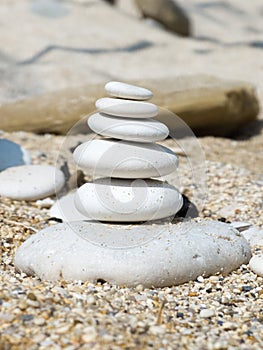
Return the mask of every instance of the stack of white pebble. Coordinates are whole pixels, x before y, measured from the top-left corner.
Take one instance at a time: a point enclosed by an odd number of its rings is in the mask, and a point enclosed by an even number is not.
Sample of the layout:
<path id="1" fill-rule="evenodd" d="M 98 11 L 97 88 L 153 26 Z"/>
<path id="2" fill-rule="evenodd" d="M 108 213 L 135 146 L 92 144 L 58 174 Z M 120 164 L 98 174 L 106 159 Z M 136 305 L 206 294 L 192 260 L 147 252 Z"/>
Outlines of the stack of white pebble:
<path id="1" fill-rule="evenodd" d="M 35 274 L 42 279 L 55 280 L 60 279 L 90 281 L 94 282 L 103 280 L 113 284 L 131 286 L 142 284 L 146 287 L 159 287 L 175 285 L 192 280 L 201 275 L 206 276 L 219 272 L 227 273 L 248 262 L 251 255 L 249 245 L 236 229 L 225 223 L 209 220 L 198 219 L 172 223 L 168 220 L 151 221 L 176 215 L 183 203 L 182 197 L 176 188 L 163 181 L 151 179 L 164 176 L 176 170 L 178 163 L 176 155 L 169 149 L 155 143 L 166 138 L 169 132 L 165 125 L 152 119 L 159 111 L 155 105 L 144 101 L 152 97 L 152 93 L 145 89 L 117 82 L 111 82 L 106 85 L 106 92 L 115 98 L 101 98 L 96 103 L 99 112 L 90 117 L 88 123 L 92 130 L 106 138 L 97 138 L 84 143 L 76 148 L 73 155 L 76 164 L 88 174 L 93 176 L 93 181 L 85 184 L 78 189 L 74 197 L 70 194 L 61 201 L 73 220 L 68 219 L 63 223 L 48 227 L 29 238 L 17 251 L 15 259 L 16 268 L 30 275 Z M 78 213 L 76 208 L 82 213 L 81 217 L 74 220 Z"/>
<path id="2" fill-rule="evenodd" d="M 174 215 L 181 209 L 183 202 L 182 196 L 175 187 L 163 181 L 150 179 L 167 175 L 176 170 L 178 163 L 178 158 L 171 150 L 154 142 L 163 140 L 168 136 L 169 131 L 165 124 L 153 119 L 158 113 L 158 109 L 156 105 L 145 101 L 153 96 L 152 92 L 144 88 L 134 86 L 119 82 L 108 82 L 105 87 L 107 94 L 115 98 L 102 98 L 96 101 L 96 106 L 99 112 L 89 116 L 88 125 L 94 132 L 107 138 L 91 140 L 82 144 L 75 149 L 73 156 L 76 164 L 87 173 L 93 176 L 94 181 L 83 185 L 78 189 L 75 199 L 75 205 L 80 212 L 88 217 L 96 220 L 116 222 L 126 222 L 146 221 L 156 219 L 160 219 Z"/>

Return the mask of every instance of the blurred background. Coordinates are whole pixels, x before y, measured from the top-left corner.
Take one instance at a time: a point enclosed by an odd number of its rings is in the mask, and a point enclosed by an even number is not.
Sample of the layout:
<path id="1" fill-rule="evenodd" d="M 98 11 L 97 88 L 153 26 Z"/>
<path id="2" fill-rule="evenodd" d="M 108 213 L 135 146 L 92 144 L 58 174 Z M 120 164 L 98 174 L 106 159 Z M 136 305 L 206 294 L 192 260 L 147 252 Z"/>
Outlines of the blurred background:
<path id="1" fill-rule="evenodd" d="M 238 0 L 217 1 L 213 0 L 115 0 L 110 1 L 96 0 L 0 0 L 0 129 L 7 131 L 23 131 L 66 133 L 69 128 L 84 115 L 94 111 L 94 100 L 104 94 L 103 85 L 110 80 L 116 80 L 143 85 L 153 90 L 155 95 L 153 102 L 177 114 L 199 135 L 207 135 L 246 138 L 260 134 L 262 125 L 260 107 L 263 97 L 263 0 L 242 1 Z"/>

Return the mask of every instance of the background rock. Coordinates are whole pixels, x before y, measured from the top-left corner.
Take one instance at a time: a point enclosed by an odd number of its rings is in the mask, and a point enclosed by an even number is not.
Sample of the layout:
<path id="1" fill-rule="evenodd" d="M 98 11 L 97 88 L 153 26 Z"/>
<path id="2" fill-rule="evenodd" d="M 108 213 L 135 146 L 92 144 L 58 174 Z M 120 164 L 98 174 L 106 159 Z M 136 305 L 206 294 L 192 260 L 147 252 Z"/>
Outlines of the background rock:
<path id="1" fill-rule="evenodd" d="M 0 172 L 10 167 L 29 164 L 31 163 L 31 158 L 29 152 L 18 144 L 9 140 L 2 138 L 0 138 Z"/>
<path id="2" fill-rule="evenodd" d="M 185 12 L 175 1 L 171 0 L 135 0 L 135 2 L 141 11 L 144 17 L 149 17 L 164 25 L 165 28 L 180 35 L 186 36 L 190 36 L 191 29 L 190 22 Z"/>
<path id="3" fill-rule="evenodd" d="M 154 93 L 153 102 L 159 106 L 179 115 L 197 134 L 229 135 L 239 127 L 256 118 L 259 110 L 259 106 L 254 89 L 250 84 L 239 82 L 234 82 L 218 79 L 214 77 L 199 75 L 195 76 L 181 77 L 177 79 L 168 78 L 163 80 L 136 81 L 133 83 L 149 87 Z M 78 121 L 85 115 L 93 113 L 95 109 L 95 100 L 105 94 L 102 83 L 82 87 L 67 89 L 12 103 L 0 105 L 1 128 L 7 131 L 23 130 L 27 131 L 65 133 Z M 172 113 L 161 110 L 157 119 L 165 123 L 171 131 L 178 127 Z M 88 131 L 86 126 L 85 131 Z"/>
<path id="4" fill-rule="evenodd" d="M 0 79 L 1 129 L 6 128 L 9 119 L 8 130 L 17 130 L 25 126 L 21 119 L 27 120 L 27 130 L 42 131 L 50 131 L 49 123 L 54 125 L 52 131 L 61 130 L 61 124 L 65 124 L 63 133 L 72 123 L 72 114 L 79 119 L 82 113 L 88 113 L 91 107 L 86 109 L 86 105 L 94 103 L 93 94 L 90 95 L 90 86 L 97 91 L 93 84 L 103 86 L 108 80 L 134 81 L 143 80 L 148 87 L 148 80 L 155 79 L 155 92 L 160 91 L 165 84 L 181 84 L 177 77 L 201 74 L 215 75 L 221 78 L 243 80 L 256 85 L 259 99 L 263 99 L 263 86 L 262 71 L 263 51 L 260 46 L 262 34 L 262 25 L 259 19 L 260 0 L 253 0 L 253 6 L 249 3 L 241 3 L 242 11 L 238 11 L 237 3 L 231 6 L 229 1 L 217 5 L 220 11 L 213 11 L 214 1 L 208 1 L 205 6 L 202 1 L 191 0 L 187 6 L 190 17 L 198 10 L 198 14 L 194 23 L 193 38 L 181 38 L 159 28 L 151 26 L 135 17 L 128 16 L 116 8 L 104 2 L 88 0 L 63 2 L 54 1 L 52 13 L 50 12 L 51 0 L 45 3 L 45 10 L 33 7 L 29 0 L 22 0 L 18 2 L 2 1 L 0 7 L 0 16 L 2 25 L 0 35 Z M 230 119 L 222 108 L 220 112 L 224 121 Z M 36 126 L 45 113 L 42 130 Z M 232 97 L 231 107 L 235 108 L 235 101 L 241 101 Z M 209 129 L 216 133 L 218 124 Z M 237 130 L 240 124 L 230 126 Z M 55 12 L 58 16 L 54 17 L 54 7 L 58 6 Z M 85 104 L 85 110 L 77 106 Z M 241 36 L 246 39 L 240 41 Z M 216 38 L 222 37 L 221 41 Z M 211 30 L 216 27 L 216 31 Z"/>

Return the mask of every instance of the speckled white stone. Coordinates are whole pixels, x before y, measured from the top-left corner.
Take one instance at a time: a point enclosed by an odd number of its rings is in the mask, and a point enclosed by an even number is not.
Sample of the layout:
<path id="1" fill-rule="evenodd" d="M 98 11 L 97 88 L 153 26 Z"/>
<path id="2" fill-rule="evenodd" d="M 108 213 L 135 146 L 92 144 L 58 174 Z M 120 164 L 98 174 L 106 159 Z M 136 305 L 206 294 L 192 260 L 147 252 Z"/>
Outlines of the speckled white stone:
<path id="1" fill-rule="evenodd" d="M 153 97 L 153 93 L 149 90 L 144 88 L 133 85 L 120 82 L 113 81 L 109 82 L 105 85 L 105 91 L 111 96 L 115 97 L 131 99 L 136 100 L 147 100 Z"/>
<path id="2" fill-rule="evenodd" d="M 135 101 L 122 99 L 112 98 L 102 98 L 96 101 L 96 107 L 101 113 L 105 113 L 113 116 L 117 116 L 129 118 L 150 118 L 154 117 L 158 114 L 158 110 L 157 106 L 151 103 L 147 102 Z"/>
<path id="3" fill-rule="evenodd" d="M 59 224 L 45 229 L 32 236 L 18 249 L 15 259 L 15 264 L 18 269 L 29 275 L 36 275 L 45 280 L 78 280 L 95 282 L 100 278 L 112 284 L 134 286 L 141 284 L 147 287 L 160 287 L 177 285 L 195 279 L 200 275 L 207 276 L 220 272 L 225 274 L 248 262 L 251 256 L 249 247 L 245 239 L 233 228 L 228 224 L 210 221 L 190 221 L 181 223 L 173 224 L 118 225 L 89 222 L 79 222 Z"/>
<path id="4" fill-rule="evenodd" d="M 110 140 L 92 140 L 79 145 L 75 150 L 73 154 L 74 160 L 78 166 L 84 170 L 87 174 L 95 176 L 115 177 L 122 178 L 146 178 L 163 176 L 175 171 L 178 165 L 178 157 L 169 149 L 160 145 L 152 143 L 141 143 L 124 141 Z"/>
<path id="5" fill-rule="evenodd" d="M 30 155 L 27 150 L 22 147 L 18 144 L 9 140 L 5 139 L 0 139 L 0 171 L 2 171 L 10 167 L 18 166 L 23 165 L 28 165 L 31 163 L 31 159 Z"/>
<path id="6" fill-rule="evenodd" d="M 0 173 L 0 195 L 6 197 L 18 200 L 35 200 L 47 197 L 54 194 L 55 192 L 60 190 L 64 186 L 65 180 L 63 172 L 59 170 L 52 166 L 42 165 L 23 165 L 21 166 L 8 168 Z"/>
<path id="7" fill-rule="evenodd" d="M 64 222 L 75 221 L 87 220 L 88 219 L 87 215 L 82 215 L 77 209 L 75 205 L 74 199 L 75 197 L 76 191 L 73 191 L 64 196 L 60 198 L 54 203 L 50 209 L 49 214 L 51 217 L 55 217 L 63 220 Z"/>
<path id="8" fill-rule="evenodd" d="M 114 222 L 132 222 L 145 221 L 159 219 L 174 215 L 181 209 L 183 202 L 182 196 L 175 187 L 163 182 L 156 180 L 130 180 L 105 178 L 96 180 L 92 183 L 86 183 L 77 190 L 77 194 L 75 198 L 75 203 L 76 207 L 82 214 L 95 220 Z"/>
<path id="9" fill-rule="evenodd" d="M 166 125 L 156 120 L 152 119 L 132 119 L 116 117 L 111 116 L 100 113 L 97 113 L 90 116 L 88 120 L 88 124 L 91 130 L 98 134 L 105 136 L 129 141 L 142 142 L 148 143 L 149 142 L 155 142 L 163 140 L 169 135 L 169 130 Z"/>
<path id="10" fill-rule="evenodd" d="M 254 255 L 249 262 L 249 266 L 251 270 L 259 276 L 263 277 L 263 254 L 259 254 L 261 255 Z"/>

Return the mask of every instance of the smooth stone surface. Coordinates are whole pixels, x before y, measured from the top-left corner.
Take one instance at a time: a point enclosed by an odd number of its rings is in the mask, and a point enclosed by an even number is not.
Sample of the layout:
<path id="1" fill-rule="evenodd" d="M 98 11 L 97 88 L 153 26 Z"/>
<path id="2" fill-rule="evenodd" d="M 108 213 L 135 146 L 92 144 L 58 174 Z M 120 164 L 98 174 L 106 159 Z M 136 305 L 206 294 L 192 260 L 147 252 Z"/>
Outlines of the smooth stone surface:
<path id="1" fill-rule="evenodd" d="M 88 120 L 88 127 L 96 133 L 101 135 L 115 138 L 129 141 L 146 142 L 155 142 L 163 140 L 169 135 L 169 130 L 166 125 L 156 120 L 152 119 L 132 119 L 116 117 L 109 116 L 101 113 L 97 113 L 90 116 Z"/>
<path id="2" fill-rule="evenodd" d="M 18 144 L 12 141 L 5 139 L 0 139 L 0 171 L 2 171 L 10 167 L 18 166 L 23 165 L 29 165 L 31 162 L 31 160 L 29 152 Z"/>
<path id="3" fill-rule="evenodd" d="M 148 102 L 135 101 L 122 99 L 113 98 L 109 98 L 101 98 L 96 101 L 96 107 L 100 112 L 115 116 L 130 118 L 150 118 L 155 117 L 158 113 L 158 109 L 156 105 Z"/>
<path id="4" fill-rule="evenodd" d="M 243 235 L 247 240 L 252 247 L 257 246 L 263 246 L 263 230 L 260 229 L 254 226 L 252 226 L 252 227 L 242 232 Z"/>
<path id="5" fill-rule="evenodd" d="M 105 90 L 107 94 L 114 97 L 131 99 L 138 100 L 147 100 L 153 97 L 153 93 L 149 90 L 145 88 L 136 86 L 135 85 L 127 84 L 122 82 L 110 81 L 112 82 L 108 82 L 105 86 Z"/>
<path id="6" fill-rule="evenodd" d="M 169 149 L 160 145 L 152 143 L 149 144 L 124 141 L 102 140 L 92 140 L 79 145 L 74 151 L 73 156 L 75 163 L 88 174 L 95 176 L 99 176 L 125 178 L 140 178 L 161 177 L 175 171 L 178 165 L 178 157 Z"/>
<path id="7" fill-rule="evenodd" d="M 191 22 L 188 16 L 188 12 L 184 11 L 184 9 L 174 0 L 135 0 L 136 4 L 142 13 L 143 17 L 147 17 L 152 19 L 160 23 L 167 29 L 180 35 L 185 36 L 190 36 L 192 31 L 191 28 Z M 184 2 L 181 3 L 184 5 Z"/>
<path id="8" fill-rule="evenodd" d="M 47 197 L 59 191 L 63 187 L 65 182 L 65 178 L 63 172 L 59 170 L 52 166 L 44 165 L 24 165 L 21 166 L 9 168 L 0 173 L 0 196 L 8 197 L 13 199 L 20 200 L 35 200 Z"/>
<path id="9" fill-rule="evenodd" d="M 263 254 L 259 254 L 261 255 L 257 255 L 253 256 L 249 262 L 249 266 L 252 271 L 258 275 L 262 277 L 263 277 Z"/>
<path id="10" fill-rule="evenodd" d="M 155 92 L 154 103 L 169 110 L 173 113 L 178 114 L 187 125 L 200 135 L 205 135 L 209 134 L 223 136 L 230 135 L 245 124 L 255 120 L 259 110 L 259 103 L 254 89 L 250 84 L 236 81 L 223 80 L 210 76 L 200 75 L 182 76 L 175 78 L 165 78 L 157 80 L 147 80 L 140 83 L 150 86 Z M 63 90 L 29 98 L 11 103 L 3 103 L 0 107 L 1 128 L 8 131 L 15 131 L 22 130 L 42 133 L 47 132 L 65 134 L 78 122 L 81 116 L 94 113 L 94 101 L 104 93 L 102 84 L 89 84 L 80 87 L 68 88 Z M 178 131 L 176 117 L 171 113 L 167 116 L 164 110 L 160 109 L 156 119 L 166 124 L 170 131 Z M 56 120 L 49 118 L 50 111 Z M 263 97 L 263 86 L 262 88 L 262 99 Z"/>
<path id="11" fill-rule="evenodd" d="M 77 194 L 75 198 L 75 203 L 76 207 L 82 214 L 95 220 L 115 222 L 133 222 L 153 220 L 165 218 L 176 214 L 181 209 L 183 202 L 182 196 L 176 188 L 167 183 L 156 180 L 129 180 L 105 178 L 96 180 L 92 183 L 86 183 L 77 190 Z"/>
<path id="12" fill-rule="evenodd" d="M 54 203 L 50 209 L 49 214 L 51 217 L 55 217 L 61 219 L 65 222 L 75 221 L 88 220 L 87 215 L 83 215 L 79 212 L 75 206 L 74 198 L 77 191 L 73 191 L 64 196 L 60 198 Z"/>
<path id="13" fill-rule="evenodd" d="M 67 133 L 80 117 L 94 112 L 94 101 L 104 94 L 105 79 L 110 79 L 123 80 L 135 85 L 144 86 L 153 91 L 155 99 L 153 103 L 177 113 L 195 132 L 200 131 L 204 134 L 228 135 L 239 130 L 241 126 L 256 118 L 259 108 L 259 101 L 263 101 L 263 81 L 262 74 L 263 50 L 259 49 L 262 41 L 262 0 L 253 0 L 253 7 L 250 2 L 235 0 L 228 2 L 203 1 L 189 0 L 180 4 L 188 11 L 194 23 L 195 38 L 180 38 L 165 31 L 149 25 L 144 21 L 131 17 L 103 1 L 94 1 L 90 0 L 63 2 L 63 7 L 69 8 L 68 15 L 56 20 L 37 15 L 30 10 L 33 0 L 11 1 L 0 1 L 1 32 L 2 53 L 0 56 L 1 78 L 0 89 L 0 117 L 2 130 L 23 130 L 39 132 Z M 218 84 L 214 77 L 212 84 L 208 84 L 203 74 L 217 76 L 225 80 Z M 255 92 L 249 83 L 257 85 L 258 101 Z M 225 78 L 236 80 L 235 86 Z M 84 44 L 89 37 L 89 46 Z M 238 83 L 239 79 L 248 83 Z M 85 7 L 84 3 L 93 3 Z M 205 37 L 209 40 L 200 40 Z"/>
<path id="14" fill-rule="evenodd" d="M 245 239 L 234 229 L 224 223 L 209 221 L 202 221 L 198 222 L 194 221 L 175 224 L 118 225 L 82 222 L 76 222 L 69 224 L 59 224 L 45 229 L 30 237 L 17 251 L 15 261 L 17 269 L 29 275 L 35 274 L 44 280 L 78 280 L 95 282 L 100 278 L 112 284 L 134 286 L 141 284 L 147 287 L 160 287 L 177 285 L 195 279 L 200 275 L 207 276 L 212 275 L 218 272 L 226 274 L 244 264 L 248 263 L 251 256 L 249 247 Z"/>

